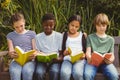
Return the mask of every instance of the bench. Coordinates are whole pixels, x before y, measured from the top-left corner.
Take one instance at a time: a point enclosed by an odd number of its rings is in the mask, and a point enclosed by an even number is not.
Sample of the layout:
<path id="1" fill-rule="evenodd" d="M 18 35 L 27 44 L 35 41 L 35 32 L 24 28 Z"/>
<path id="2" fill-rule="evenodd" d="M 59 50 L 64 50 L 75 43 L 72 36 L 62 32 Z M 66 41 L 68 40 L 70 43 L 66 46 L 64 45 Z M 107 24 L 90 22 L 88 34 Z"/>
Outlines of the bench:
<path id="1" fill-rule="evenodd" d="M 8 71 L 4 71 L 4 57 L 7 55 L 8 51 L 0 51 L 0 80 L 10 80 L 9 72 Z M 119 64 L 120 60 L 119 55 L 120 47 L 119 49 L 120 41 L 120 37 L 114 37 L 115 41 L 114 48 L 115 59 L 114 64 L 116 67 L 119 74 L 119 80 L 120 78 L 120 62 Z M 98 73 L 97 74 L 95 77 L 95 80 L 105 80 L 106 78 L 102 75 L 104 74 Z M 48 80 L 48 78 L 46 79 Z"/>

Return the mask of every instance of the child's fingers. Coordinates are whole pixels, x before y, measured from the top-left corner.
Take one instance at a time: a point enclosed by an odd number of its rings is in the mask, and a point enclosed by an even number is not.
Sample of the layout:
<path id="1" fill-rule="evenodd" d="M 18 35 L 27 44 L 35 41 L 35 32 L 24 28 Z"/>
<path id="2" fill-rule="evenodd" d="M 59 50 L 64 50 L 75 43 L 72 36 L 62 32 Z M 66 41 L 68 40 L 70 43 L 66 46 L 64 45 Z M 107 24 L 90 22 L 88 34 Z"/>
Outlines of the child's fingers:
<path id="1" fill-rule="evenodd" d="M 111 60 L 105 59 L 104 60 L 106 64 L 111 64 L 113 62 L 109 61 Z"/>

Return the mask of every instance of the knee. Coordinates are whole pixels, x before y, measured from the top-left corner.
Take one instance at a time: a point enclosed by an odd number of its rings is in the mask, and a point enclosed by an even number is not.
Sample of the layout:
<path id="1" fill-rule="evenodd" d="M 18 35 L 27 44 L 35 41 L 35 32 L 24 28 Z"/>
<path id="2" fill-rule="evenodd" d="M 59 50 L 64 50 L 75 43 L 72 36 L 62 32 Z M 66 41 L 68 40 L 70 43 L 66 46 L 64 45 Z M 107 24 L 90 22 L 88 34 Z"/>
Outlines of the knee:
<path id="1" fill-rule="evenodd" d="M 119 79 L 119 78 L 118 74 L 114 74 L 112 77 L 117 80 Z"/>
<path id="2" fill-rule="evenodd" d="M 38 68 L 37 68 L 35 72 L 37 75 L 43 75 L 47 72 L 45 70 Z"/>
<path id="3" fill-rule="evenodd" d="M 32 67 L 23 67 L 22 72 L 22 74 L 27 75 L 32 75 L 34 71 L 34 68 Z"/>
<path id="4" fill-rule="evenodd" d="M 48 71 L 51 73 L 54 73 L 58 74 L 59 73 L 59 69 L 53 69 Z"/>
<path id="5" fill-rule="evenodd" d="M 83 73 L 85 80 L 90 80 L 95 77 L 94 76 L 94 75 L 91 74 L 93 73 L 84 72 L 84 75 Z"/>
<path id="6" fill-rule="evenodd" d="M 73 75 L 73 77 L 75 77 L 79 79 L 79 78 L 83 77 L 83 73 L 81 72 L 74 72 Z"/>
<path id="7" fill-rule="evenodd" d="M 70 76 L 71 75 L 71 71 L 61 70 L 60 75 L 63 76 Z"/>
<path id="8" fill-rule="evenodd" d="M 119 78 L 118 74 L 116 73 L 112 73 L 106 76 L 109 78 L 111 79 L 109 80 L 118 80 Z"/>
<path id="9" fill-rule="evenodd" d="M 32 76 L 34 72 L 34 69 L 28 69 L 24 70 L 23 68 L 22 73 L 24 75 Z"/>

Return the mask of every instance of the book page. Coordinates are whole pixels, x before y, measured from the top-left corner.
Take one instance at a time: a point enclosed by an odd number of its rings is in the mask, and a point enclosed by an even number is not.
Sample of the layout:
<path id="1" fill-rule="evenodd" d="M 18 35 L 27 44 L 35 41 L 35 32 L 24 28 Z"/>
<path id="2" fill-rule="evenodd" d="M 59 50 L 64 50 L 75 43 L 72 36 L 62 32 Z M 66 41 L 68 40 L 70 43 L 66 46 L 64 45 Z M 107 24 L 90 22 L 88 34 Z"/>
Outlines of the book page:
<path id="1" fill-rule="evenodd" d="M 57 54 L 56 52 L 53 52 L 46 55 L 49 55 L 47 56 Z"/>
<path id="2" fill-rule="evenodd" d="M 102 57 L 103 57 L 105 56 L 101 54 L 96 51 L 94 51 L 92 52 Z"/>

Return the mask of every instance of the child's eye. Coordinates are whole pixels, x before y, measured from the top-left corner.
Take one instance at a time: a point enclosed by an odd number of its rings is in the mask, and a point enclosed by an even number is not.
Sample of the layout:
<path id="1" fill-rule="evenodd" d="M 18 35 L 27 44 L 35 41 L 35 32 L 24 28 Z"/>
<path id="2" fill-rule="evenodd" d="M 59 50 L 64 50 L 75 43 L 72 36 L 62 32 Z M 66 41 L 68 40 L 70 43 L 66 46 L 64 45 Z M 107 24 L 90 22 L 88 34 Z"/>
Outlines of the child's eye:
<path id="1" fill-rule="evenodd" d="M 72 27 L 75 27 L 73 26 L 75 25 L 71 24 Z"/>
<path id="2" fill-rule="evenodd" d="M 20 27 L 23 27 L 23 25 L 20 25 Z"/>
<path id="3" fill-rule="evenodd" d="M 75 26 L 75 28 L 78 28 L 80 26 Z"/>

